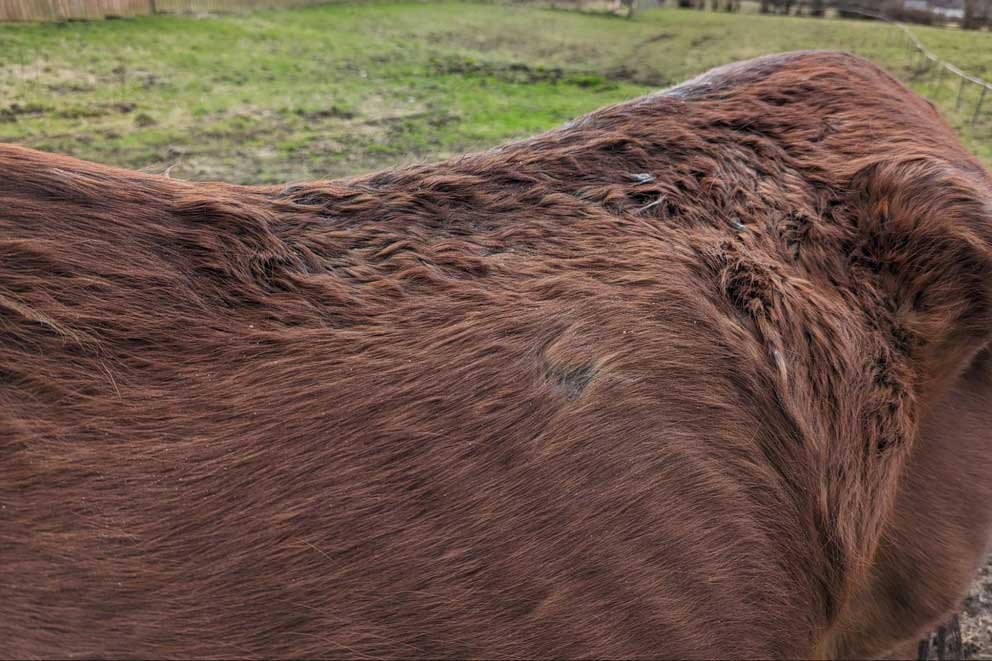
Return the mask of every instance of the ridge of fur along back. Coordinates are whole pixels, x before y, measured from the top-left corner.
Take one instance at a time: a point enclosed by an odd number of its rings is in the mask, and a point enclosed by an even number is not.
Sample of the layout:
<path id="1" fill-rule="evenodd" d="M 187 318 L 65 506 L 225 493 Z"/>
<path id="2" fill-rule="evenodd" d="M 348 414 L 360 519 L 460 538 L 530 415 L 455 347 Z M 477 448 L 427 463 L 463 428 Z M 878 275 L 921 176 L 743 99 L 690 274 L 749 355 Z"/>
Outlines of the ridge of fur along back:
<path id="1" fill-rule="evenodd" d="M 487 152 L 341 180 L 263 188 L 178 181 L 0 145 L 0 655 L 7 657 L 700 658 L 859 657 L 901 654 L 957 608 L 988 542 L 992 489 L 988 428 L 992 430 L 992 181 L 927 103 L 864 59 L 843 53 L 802 51 L 733 64 L 657 94 L 598 110 L 562 128 Z"/>

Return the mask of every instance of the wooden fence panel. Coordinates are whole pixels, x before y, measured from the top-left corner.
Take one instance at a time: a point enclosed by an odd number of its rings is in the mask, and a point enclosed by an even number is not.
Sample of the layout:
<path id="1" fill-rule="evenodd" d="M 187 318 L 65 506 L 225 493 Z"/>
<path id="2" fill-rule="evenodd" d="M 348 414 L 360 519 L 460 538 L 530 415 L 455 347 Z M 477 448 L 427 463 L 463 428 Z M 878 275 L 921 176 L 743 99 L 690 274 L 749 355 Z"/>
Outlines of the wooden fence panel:
<path id="1" fill-rule="evenodd" d="M 9 21 L 26 21 L 54 19 L 58 17 L 57 9 L 50 0 L 0 0 L 0 20 Z"/>
<path id="2" fill-rule="evenodd" d="M 329 0 L 0 0 L 0 22 L 11 21 L 94 20 L 115 17 L 137 16 L 155 13 L 189 13 L 228 12 L 249 9 L 296 7 L 325 3 Z"/>

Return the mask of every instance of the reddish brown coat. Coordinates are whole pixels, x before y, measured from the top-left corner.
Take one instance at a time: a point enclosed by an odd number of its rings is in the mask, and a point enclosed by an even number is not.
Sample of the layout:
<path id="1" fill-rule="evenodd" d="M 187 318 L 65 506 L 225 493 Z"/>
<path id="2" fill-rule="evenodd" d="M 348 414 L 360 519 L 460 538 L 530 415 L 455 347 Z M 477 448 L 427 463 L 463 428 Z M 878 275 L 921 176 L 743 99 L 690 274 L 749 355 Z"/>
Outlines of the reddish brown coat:
<path id="1" fill-rule="evenodd" d="M 182 182 L 5 145 L 0 153 L 0 655 L 134 657 L 786 657 L 879 655 L 922 634 L 956 607 L 987 543 L 992 503 L 992 360 L 992 181 L 927 104 L 869 62 L 843 53 L 810 52 L 768 57 L 724 68 L 671 90 L 592 113 L 559 130 L 482 154 L 338 181 L 273 188 Z"/>

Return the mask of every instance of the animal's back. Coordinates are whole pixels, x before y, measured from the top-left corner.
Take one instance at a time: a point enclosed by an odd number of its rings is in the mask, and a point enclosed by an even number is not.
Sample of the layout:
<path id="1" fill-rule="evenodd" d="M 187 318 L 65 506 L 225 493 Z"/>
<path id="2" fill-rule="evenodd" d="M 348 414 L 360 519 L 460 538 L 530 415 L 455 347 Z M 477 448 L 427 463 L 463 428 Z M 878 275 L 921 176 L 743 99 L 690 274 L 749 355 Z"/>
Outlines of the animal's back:
<path id="1" fill-rule="evenodd" d="M 342 181 L 263 189 L 179 182 L 6 147 L 0 149 L 0 565 L 4 567 L 0 650 L 11 656 L 705 657 L 796 656 L 828 650 L 876 551 L 918 423 L 919 369 L 951 381 L 950 350 L 979 342 L 950 310 L 984 302 L 984 291 L 961 293 L 986 263 L 984 227 L 932 228 L 959 258 L 934 284 L 888 280 L 878 247 L 890 239 L 872 225 L 880 199 L 894 218 L 915 204 L 898 179 L 952 192 L 931 204 L 963 218 L 987 202 L 988 182 L 927 105 L 862 60 L 836 54 L 799 54 L 753 63 L 655 96 L 598 111 L 560 130 L 484 154 Z M 935 292 L 911 318 L 885 300 Z M 912 333 L 927 333 L 926 349 L 912 344 Z"/>

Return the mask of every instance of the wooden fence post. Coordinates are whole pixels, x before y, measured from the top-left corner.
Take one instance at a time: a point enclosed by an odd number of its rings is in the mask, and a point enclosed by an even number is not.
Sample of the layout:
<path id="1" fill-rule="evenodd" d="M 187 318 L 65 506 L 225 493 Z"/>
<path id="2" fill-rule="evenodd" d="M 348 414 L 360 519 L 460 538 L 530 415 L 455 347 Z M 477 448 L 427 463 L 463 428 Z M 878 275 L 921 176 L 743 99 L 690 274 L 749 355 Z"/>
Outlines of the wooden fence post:
<path id="1" fill-rule="evenodd" d="M 989 88 L 987 85 L 983 85 L 981 93 L 977 102 L 974 113 L 972 117 L 971 124 L 974 125 L 978 118 L 982 105 L 984 101 Z"/>
<path id="2" fill-rule="evenodd" d="M 942 80 L 944 69 L 943 63 L 939 62 L 937 64 L 937 71 L 935 79 L 933 85 L 933 91 L 936 93 L 940 88 L 940 84 Z"/>

